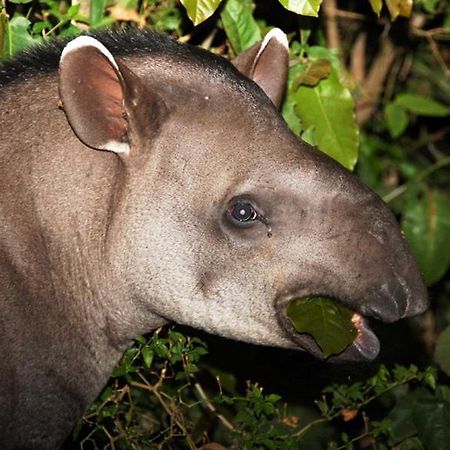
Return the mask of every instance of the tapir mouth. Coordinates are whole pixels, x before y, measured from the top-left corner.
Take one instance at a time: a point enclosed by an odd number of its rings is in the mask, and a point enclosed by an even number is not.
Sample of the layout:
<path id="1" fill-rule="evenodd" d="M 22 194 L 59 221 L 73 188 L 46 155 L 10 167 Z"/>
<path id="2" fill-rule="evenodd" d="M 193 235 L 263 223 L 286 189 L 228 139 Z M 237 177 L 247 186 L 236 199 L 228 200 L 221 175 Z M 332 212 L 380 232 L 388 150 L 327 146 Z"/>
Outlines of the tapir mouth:
<path id="1" fill-rule="evenodd" d="M 363 314 L 352 309 L 353 312 L 352 321 L 357 331 L 357 334 L 353 342 L 342 352 L 327 358 L 327 361 L 339 360 L 344 361 L 358 361 L 363 360 L 370 361 L 375 359 L 379 353 L 380 349 L 380 344 L 378 338 L 371 329 L 368 323 L 368 319 Z M 277 307 L 278 318 L 282 327 L 288 335 L 289 339 L 306 351 L 319 359 L 323 359 L 322 350 L 314 338 L 310 335 L 306 333 L 300 333 L 296 331 L 291 321 L 287 316 L 286 309 L 291 300 L 299 297 L 294 295 L 290 295 L 276 301 Z M 324 294 L 310 294 L 302 297 L 324 297 Z M 334 298 L 335 301 L 346 304 L 348 307 L 349 302 Z"/>
<path id="2" fill-rule="evenodd" d="M 418 267 L 411 256 L 407 254 L 406 258 L 397 265 L 402 268 L 399 272 L 392 270 L 381 271 L 377 279 L 367 283 L 362 282 L 354 283 L 341 283 L 336 279 L 323 284 L 323 279 L 318 279 L 314 286 L 307 286 L 303 283 L 295 288 L 284 291 L 275 301 L 276 314 L 280 324 L 289 339 L 304 350 L 323 360 L 322 350 L 313 337 L 305 333 L 298 333 L 287 315 L 287 306 L 294 299 L 300 299 L 308 297 L 327 297 L 348 307 L 353 313 L 352 320 L 357 332 L 355 339 L 344 351 L 337 355 L 332 356 L 327 360 L 354 361 L 369 361 L 376 358 L 380 350 L 380 342 L 369 326 L 369 318 L 389 323 L 407 317 L 422 313 L 428 308 L 428 299 L 426 287 L 422 280 Z M 336 290 L 331 286 L 339 286 Z M 384 266 L 390 268 L 389 263 Z"/>
<path id="3" fill-rule="evenodd" d="M 426 290 L 417 289 L 414 296 L 410 289 L 402 289 L 403 293 L 396 289 L 386 289 L 386 284 L 384 288 L 368 290 L 364 299 L 357 299 L 341 298 L 333 294 L 321 292 L 307 292 L 303 289 L 291 294 L 281 296 L 275 302 L 278 320 L 281 326 L 291 341 L 319 359 L 323 359 L 321 348 L 311 335 L 297 332 L 294 327 L 286 312 L 288 304 L 294 299 L 300 298 L 323 297 L 331 298 L 335 301 L 343 304 L 353 311 L 352 321 L 357 331 L 354 341 L 340 354 L 332 356 L 326 360 L 355 361 L 370 361 L 376 358 L 380 350 L 379 340 L 369 326 L 369 318 L 389 322 L 393 322 L 402 318 L 423 312 L 427 308 Z"/>

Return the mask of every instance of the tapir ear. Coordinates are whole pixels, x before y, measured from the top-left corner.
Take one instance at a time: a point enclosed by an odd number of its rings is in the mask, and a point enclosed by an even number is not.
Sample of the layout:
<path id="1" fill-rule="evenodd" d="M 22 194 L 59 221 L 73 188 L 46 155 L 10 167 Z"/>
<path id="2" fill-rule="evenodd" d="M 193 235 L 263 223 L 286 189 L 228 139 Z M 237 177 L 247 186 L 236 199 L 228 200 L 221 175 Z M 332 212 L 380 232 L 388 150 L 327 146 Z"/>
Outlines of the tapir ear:
<path id="1" fill-rule="evenodd" d="M 87 36 L 82 36 L 68 43 L 61 54 L 60 67 L 59 90 L 64 110 L 71 126 L 78 138 L 86 145 L 96 149 L 107 150 L 123 154 L 128 154 L 130 150 L 130 137 L 143 119 L 143 113 L 139 111 L 140 103 L 147 102 L 146 108 L 140 108 L 148 111 L 152 102 L 151 95 L 136 75 L 123 64 L 116 61 L 106 47 L 94 38 Z"/>
<path id="2" fill-rule="evenodd" d="M 278 109 L 280 108 L 286 85 L 289 60 L 289 49 L 287 37 L 280 29 L 274 28 L 266 35 L 264 39 L 236 57 L 232 62 L 235 67 L 242 73 L 257 83 L 264 91 Z"/>

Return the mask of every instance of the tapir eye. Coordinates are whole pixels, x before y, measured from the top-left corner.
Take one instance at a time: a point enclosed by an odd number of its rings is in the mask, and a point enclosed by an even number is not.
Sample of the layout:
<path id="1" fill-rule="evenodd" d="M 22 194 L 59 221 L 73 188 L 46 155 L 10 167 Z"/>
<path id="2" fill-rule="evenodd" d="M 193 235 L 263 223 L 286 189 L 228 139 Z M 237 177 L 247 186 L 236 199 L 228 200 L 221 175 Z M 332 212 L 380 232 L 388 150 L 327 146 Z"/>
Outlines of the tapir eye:
<path id="1" fill-rule="evenodd" d="M 243 224 L 247 224 L 252 222 L 258 219 L 258 214 L 256 210 L 250 202 L 246 201 L 236 201 L 229 207 L 228 211 L 228 215 L 230 219 L 233 223 Z"/>

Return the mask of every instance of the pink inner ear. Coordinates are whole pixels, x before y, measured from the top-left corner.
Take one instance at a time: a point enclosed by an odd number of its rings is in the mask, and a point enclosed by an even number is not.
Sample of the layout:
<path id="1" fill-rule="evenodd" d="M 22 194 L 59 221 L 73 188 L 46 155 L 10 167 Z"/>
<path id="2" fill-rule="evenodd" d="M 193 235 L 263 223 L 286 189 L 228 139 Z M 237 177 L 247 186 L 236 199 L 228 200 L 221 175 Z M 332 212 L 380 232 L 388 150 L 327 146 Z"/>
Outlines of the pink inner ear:
<path id="1" fill-rule="evenodd" d="M 108 143 L 126 143 L 127 123 L 124 110 L 124 98 L 121 75 L 118 70 L 108 58 L 97 48 L 93 46 L 83 46 L 69 52 L 63 57 L 60 69 L 60 94 L 68 120 L 74 131 L 83 143 L 91 147 L 105 150 Z"/>
<path id="2" fill-rule="evenodd" d="M 108 135 L 114 136 L 114 133 L 123 126 L 124 102 L 122 88 L 116 73 L 108 61 L 101 57 L 97 57 L 98 63 L 97 77 L 94 76 L 91 80 L 87 79 L 87 83 L 91 82 L 93 94 L 97 94 L 98 103 L 95 107 L 99 114 L 103 113 L 107 120 L 107 126 L 110 131 Z M 120 139 L 122 136 L 118 136 Z"/>
<path id="3" fill-rule="evenodd" d="M 239 55 L 232 61 L 236 68 L 242 73 L 257 83 L 272 101 L 277 108 L 280 108 L 286 85 L 289 60 L 289 54 L 287 38 L 279 29 L 273 29 L 262 42 L 256 44 Z"/>
<path id="4" fill-rule="evenodd" d="M 289 61 L 289 54 L 287 49 L 279 42 L 276 39 L 272 38 L 258 56 L 254 64 L 252 78 L 265 92 L 277 108 L 279 108 L 283 97 L 287 78 L 287 73 Z"/>

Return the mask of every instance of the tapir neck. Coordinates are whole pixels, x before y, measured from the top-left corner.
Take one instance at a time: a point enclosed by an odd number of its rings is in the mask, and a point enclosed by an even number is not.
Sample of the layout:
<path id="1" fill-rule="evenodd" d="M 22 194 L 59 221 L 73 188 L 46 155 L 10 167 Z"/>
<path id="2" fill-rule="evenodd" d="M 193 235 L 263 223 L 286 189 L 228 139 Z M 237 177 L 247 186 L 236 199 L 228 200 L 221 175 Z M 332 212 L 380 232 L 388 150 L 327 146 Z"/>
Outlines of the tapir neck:
<path id="1" fill-rule="evenodd" d="M 136 312 L 108 258 L 105 248 L 117 193 L 119 164 L 117 155 L 85 148 L 68 128 L 63 111 L 57 111 L 56 76 L 40 79 L 46 105 L 39 104 L 40 111 L 52 111 L 52 120 L 46 129 L 32 130 L 23 114 L 16 114 L 17 121 L 7 122 L 2 112 L 13 112 L 21 102 L 13 95 L 1 99 L 0 120 L 12 127 L 11 134 L 13 142 L 0 139 L 0 190 L 2 194 L 0 205 L 0 257 L 4 262 L 0 276 L 4 306 L 15 320 L 9 322 L 0 314 L 0 352 L 3 356 L 2 383 L 0 387 L 0 423 L 12 424 L 23 433 L 21 437 L 9 436 L 7 431 L 2 430 L 4 442 L 17 442 L 16 448 L 20 448 L 20 442 L 36 442 L 36 448 L 53 448 L 62 443 L 46 441 L 45 435 L 48 423 L 63 436 L 69 433 L 74 421 L 97 395 L 137 329 L 133 324 Z M 33 391 L 40 392 L 39 404 L 29 400 Z M 42 429 L 42 436 L 31 437 L 26 431 Z M 6 410 L 12 417 L 1 417 Z M 44 403 L 48 409 L 41 410 Z"/>

